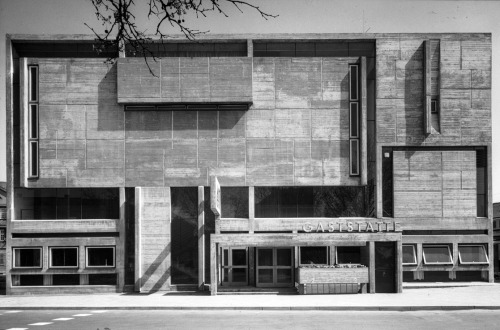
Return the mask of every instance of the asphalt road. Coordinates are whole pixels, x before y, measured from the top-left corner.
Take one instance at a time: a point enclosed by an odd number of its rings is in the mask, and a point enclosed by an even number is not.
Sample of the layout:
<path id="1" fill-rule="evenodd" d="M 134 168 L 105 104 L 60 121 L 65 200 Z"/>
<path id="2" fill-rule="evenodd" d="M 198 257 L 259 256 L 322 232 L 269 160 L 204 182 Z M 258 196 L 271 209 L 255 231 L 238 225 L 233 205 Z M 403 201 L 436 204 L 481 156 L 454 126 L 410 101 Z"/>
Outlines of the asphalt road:
<path id="1" fill-rule="evenodd" d="M 494 329 L 499 327 L 500 311 L 475 310 L 469 311 L 427 311 L 405 312 L 317 311 L 213 311 L 111 310 L 102 311 L 54 310 L 4 311 L 0 310 L 0 329 L 28 329 L 51 330 L 82 329 L 101 330 L 134 329 L 413 329 Z"/>

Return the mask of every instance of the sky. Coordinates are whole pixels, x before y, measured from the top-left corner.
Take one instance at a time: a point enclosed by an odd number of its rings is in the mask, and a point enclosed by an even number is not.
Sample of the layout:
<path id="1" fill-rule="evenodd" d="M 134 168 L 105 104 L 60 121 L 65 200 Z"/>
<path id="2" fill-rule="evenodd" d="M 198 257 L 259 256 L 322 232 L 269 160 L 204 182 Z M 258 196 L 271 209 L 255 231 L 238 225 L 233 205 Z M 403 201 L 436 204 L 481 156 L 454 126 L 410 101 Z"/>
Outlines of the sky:
<path id="1" fill-rule="evenodd" d="M 213 14 L 206 18 L 198 19 L 188 18 L 185 22 L 194 28 L 214 34 L 237 33 L 369 33 L 390 33 L 447 32 L 451 33 L 468 32 L 492 32 L 493 50 L 493 64 L 492 91 L 500 87 L 500 58 L 495 55 L 500 53 L 500 0 L 474 0 L 470 1 L 460 0 L 274 0 L 247 0 L 252 3 L 258 5 L 266 12 L 280 15 L 274 19 L 264 20 L 254 11 L 246 9 L 243 14 L 232 8 L 228 8 L 229 17 Z M 0 0 L 0 181 L 6 181 L 6 145 L 5 64 L 5 34 L 91 34 L 85 23 L 98 28 L 90 0 Z M 500 202 L 500 169 L 500 126 L 500 93 L 492 93 L 493 147 L 493 202 Z M 147 0 L 134 0 L 139 6 L 145 4 Z M 148 24 L 138 16 L 138 24 Z M 168 33 L 179 33 L 172 28 Z"/>

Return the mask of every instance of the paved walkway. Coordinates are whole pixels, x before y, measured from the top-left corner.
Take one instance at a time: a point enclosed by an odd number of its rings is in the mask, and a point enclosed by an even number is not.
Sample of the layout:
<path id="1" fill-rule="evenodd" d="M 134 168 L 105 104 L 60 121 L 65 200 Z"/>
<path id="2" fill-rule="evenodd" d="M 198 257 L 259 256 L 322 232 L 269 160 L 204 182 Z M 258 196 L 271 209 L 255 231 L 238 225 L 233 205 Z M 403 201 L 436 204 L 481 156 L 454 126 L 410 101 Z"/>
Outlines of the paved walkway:
<path id="1" fill-rule="evenodd" d="M 150 294 L 118 294 L 66 295 L 7 296 L 0 296 L 0 309 L 22 310 L 31 309 L 161 309 L 169 310 L 182 309 L 280 310 L 428 310 L 494 309 L 500 310 L 500 284 L 486 283 L 481 285 L 454 287 L 406 288 L 402 294 L 363 294 L 341 295 L 277 295 L 267 294 L 245 295 L 224 295 L 212 296 L 205 294 L 194 294 L 175 292 L 167 293 L 163 292 Z"/>

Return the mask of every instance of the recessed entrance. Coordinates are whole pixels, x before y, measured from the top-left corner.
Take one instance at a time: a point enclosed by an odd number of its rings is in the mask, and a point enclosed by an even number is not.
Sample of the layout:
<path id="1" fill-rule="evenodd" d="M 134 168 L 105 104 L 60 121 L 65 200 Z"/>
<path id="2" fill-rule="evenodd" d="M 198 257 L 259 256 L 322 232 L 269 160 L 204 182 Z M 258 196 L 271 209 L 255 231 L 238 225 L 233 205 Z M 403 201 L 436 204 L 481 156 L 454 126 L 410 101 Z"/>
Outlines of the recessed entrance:
<path id="1" fill-rule="evenodd" d="M 290 287 L 294 284 L 293 279 L 293 252 L 292 248 L 257 248 L 256 273 L 256 287 Z"/>
<path id="2" fill-rule="evenodd" d="M 248 265 L 247 248 L 226 248 L 221 252 L 223 253 L 222 264 L 222 285 L 233 286 L 246 286 L 248 283 Z"/>

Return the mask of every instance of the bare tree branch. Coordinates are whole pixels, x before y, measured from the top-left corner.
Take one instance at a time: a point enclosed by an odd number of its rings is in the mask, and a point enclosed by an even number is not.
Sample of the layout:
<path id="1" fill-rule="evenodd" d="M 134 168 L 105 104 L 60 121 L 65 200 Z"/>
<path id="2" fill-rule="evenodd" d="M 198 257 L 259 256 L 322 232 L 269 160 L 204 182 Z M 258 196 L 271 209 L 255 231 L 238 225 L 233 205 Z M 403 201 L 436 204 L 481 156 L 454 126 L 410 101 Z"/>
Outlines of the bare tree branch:
<path id="1" fill-rule="evenodd" d="M 147 45 L 154 39 L 147 36 L 145 31 L 138 27 L 133 12 L 136 7 L 134 0 L 91 0 L 97 19 L 104 28 L 103 34 L 85 23 L 88 28 L 93 32 L 99 45 L 96 51 L 101 52 L 111 49 L 126 50 L 143 56 L 150 72 L 155 75 L 148 63 L 148 57 L 156 61 L 156 57 Z M 189 40 L 195 40 L 198 35 L 210 32 L 192 29 L 186 21 L 189 15 L 193 15 L 197 18 L 206 16 L 211 12 L 228 17 L 224 9 L 225 4 L 233 5 L 239 12 L 243 13 L 243 6 L 258 12 L 265 20 L 279 16 L 264 12 L 260 7 L 243 0 L 147 0 L 147 20 L 154 20 L 156 25 L 154 35 L 162 42 L 170 37 L 171 33 L 166 31 L 169 27 L 180 32 Z"/>

